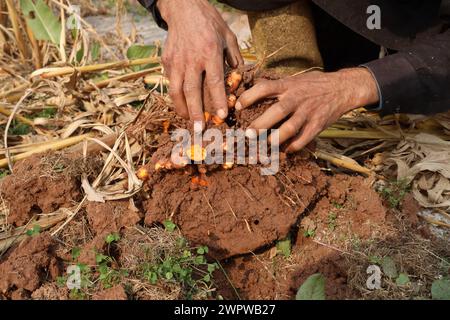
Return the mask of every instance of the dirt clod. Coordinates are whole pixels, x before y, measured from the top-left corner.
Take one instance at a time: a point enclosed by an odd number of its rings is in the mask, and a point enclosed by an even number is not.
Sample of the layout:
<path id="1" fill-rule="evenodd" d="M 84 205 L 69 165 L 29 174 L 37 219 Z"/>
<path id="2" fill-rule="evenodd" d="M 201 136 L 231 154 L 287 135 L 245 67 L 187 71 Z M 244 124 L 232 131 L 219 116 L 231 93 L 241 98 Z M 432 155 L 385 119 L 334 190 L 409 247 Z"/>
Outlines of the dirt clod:
<path id="1" fill-rule="evenodd" d="M 53 248 L 55 244 L 48 233 L 43 233 L 26 239 L 11 251 L 8 254 L 0 263 L 0 291 L 5 294 L 16 287 L 16 290 L 21 289 L 31 292 L 39 288 L 40 284 L 47 279 L 56 279 L 60 272 L 58 259 L 53 252 Z M 19 292 L 15 292 L 14 296 L 18 297 Z M 23 296 L 23 291 L 20 295 Z"/>
<path id="2" fill-rule="evenodd" d="M 93 300 L 127 300 L 127 295 L 122 285 L 119 285 L 112 287 L 99 292 L 93 296 Z"/>
<path id="3" fill-rule="evenodd" d="M 42 213 L 50 213 L 55 211 L 61 207 L 71 207 L 81 196 L 79 185 L 76 175 L 72 175 L 64 174 L 65 167 L 55 164 L 55 167 L 46 166 L 48 158 L 55 156 L 50 153 L 42 154 L 34 155 L 25 160 L 17 162 L 14 166 L 14 174 L 6 177 L 1 180 L 0 193 L 9 208 L 8 222 L 16 226 L 21 226 L 26 224 L 34 215 Z M 64 155 L 60 155 L 60 159 L 64 159 Z"/>

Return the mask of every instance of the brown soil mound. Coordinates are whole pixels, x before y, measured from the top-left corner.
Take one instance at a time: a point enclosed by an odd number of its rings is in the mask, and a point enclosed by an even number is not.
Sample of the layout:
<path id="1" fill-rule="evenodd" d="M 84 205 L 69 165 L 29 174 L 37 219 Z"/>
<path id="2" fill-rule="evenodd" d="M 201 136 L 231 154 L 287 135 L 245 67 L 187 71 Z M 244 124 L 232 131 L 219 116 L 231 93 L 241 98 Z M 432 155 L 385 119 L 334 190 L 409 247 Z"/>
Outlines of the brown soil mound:
<path id="1" fill-rule="evenodd" d="M 54 252 L 54 246 L 55 244 L 49 234 L 44 233 L 39 235 L 27 238 L 6 256 L 0 264 L 0 293 L 7 297 L 11 294 L 17 298 L 21 297 L 23 298 L 30 293 L 39 288 L 40 284 L 47 279 L 55 280 L 60 273 L 60 263 Z"/>
<path id="2" fill-rule="evenodd" d="M 211 250 L 211 256 L 220 259 L 245 254 L 271 244 L 275 241 L 286 237 L 301 215 L 318 200 L 327 186 L 327 177 L 315 162 L 307 159 L 306 152 L 287 157 L 281 153 L 281 169 L 275 176 L 261 176 L 258 166 L 239 166 L 224 171 L 221 166 L 198 167 L 191 165 L 180 170 L 173 170 L 174 166 L 161 171 L 156 169 L 159 163 L 170 164 L 170 157 L 173 145 L 167 132 L 158 137 L 157 148 L 153 154 L 149 169 L 151 173 L 149 183 L 148 200 L 143 203 L 146 212 L 145 223 L 149 225 L 156 222 L 162 223 L 166 220 L 172 220 L 177 224 L 184 236 L 194 244 L 206 244 Z M 223 131 L 230 127 L 244 129 L 271 105 L 274 101 L 265 101 L 253 107 L 235 114 L 234 109 L 230 109 L 231 120 L 219 125 L 213 121 L 207 122 L 207 128 L 214 127 Z M 269 77 L 260 74 L 255 78 L 254 69 L 248 68 L 242 71 L 242 81 L 239 87 L 234 93 L 238 96 L 247 88 Z M 175 127 L 190 127 L 174 116 L 169 122 Z M 191 177 L 198 175 L 202 181 L 203 187 L 191 183 Z"/>
<path id="3" fill-rule="evenodd" d="M 0 194 L 9 209 L 8 219 L 8 223 L 18 226 L 25 225 L 34 215 L 42 213 L 50 213 L 55 211 L 61 207 L 69 207 L 73 206 L 74 202 L 80 200 L 81 194 L 79 180 L 82 172 L 89 175 L 98 168 L 98 160 L 94 158 L 89 158 L 85 161 L 79 157 L 74 160 L 69 154 L 59 153 L 47 153 L 34 155 L 27 159 L 18 162 L 13 166 L 14 174 L 6 177 L 1 180 L 0 189 Z"/>
<path id="4" fill-rule="evenodd" d="M 83 247 L 78 261 L 90 265 L 95 265 L 95 258 L 96 252 L 102 252 L 106 245 L 105 239 L 108 234 L 120 232 L 123 227 L 132 226 L 136 225 L 141 219 L 141 217 L 138 211 L 129 200 L 121 200 L 117 201 L 111 201 L 104 203 L 99 203 L 91 202 L 87 205 L 86 209 L 89 225 L 94 234 L 94 238 Z"/>
<path id="5" fill-rule="evenodd" d="M 210 247 L 213 256 L 220 259 L 249 252 L 270 244 L 274 241 L 285 237 L 307 207 L 316 200 L 326 185 L 326 178 L 316 164 L 295 157 L 286 164 L 279 176 L 261 176 L 258 167 L 237 167 L 229 171 L 214 171 L 205 178 L 208 184 L 208 188 L 198 188 L 191 185 L 189 176 L 174 172 L 163 174 L 152 183 L 151 198 L 144 204 L 147 214 L 145 220 L 147 224 L 172 219 L 179 227 L 184 236 L 195 244 L 204 244 Z"/>
<path id="6" fill-rule="evenodd" d="M 14 174 L 3 179 L 0 187 L 0 191 L 3 198 L 9 205 L 9 210 L 8 222 L 17 226 L 21 226 L 25 224 L 36 214 L 53 212 L 62 206 L 70 207 L 73 201 L 81 196 L 78 185 L 75 179 L 62 174 L 57 174 L 52 175 L 52 172 L 45 174 L 42 169 L 43 167 L 43 159 L 42 155 L 35 155 L 25 160 L 18 162 L 14 167 Z"/>
<path id="7" fill-rule="evenodd" d="M 293 238 L 292 254 L 287 258 L 275 253 L 271 250 L 257 255 L 247 256 L 224 262 L 224 267 L 231 281 L 232 287 L 228 281 L 218 274 L 218 278 L 222 278 L 219 287 L 224 288 L 219 292 L 226 298 L 236 298 L 235 288 L 242 299 L 293 299 L 300 285 L 311 275 L 317 273 L 323 274 L 326 279 L 326 293 L 327 299 L 341 299 L 352 298 L 358 295 L 348 281 L 348 267 L 345 253 L 335 248 L 349 247 L 349 251 L 354 242 L 372 239 L 380 233 L 387 234 L 386 213 L 382 203 L 378 196 L 365 182 L 363 178 L 339 175 L 328 179 L 329 186 L 326 192 L 308 216 L 303 219 L 296 238 Z M 314 233 L 309 233 L 313 239 L 306 234 L 307 230 Z"/>

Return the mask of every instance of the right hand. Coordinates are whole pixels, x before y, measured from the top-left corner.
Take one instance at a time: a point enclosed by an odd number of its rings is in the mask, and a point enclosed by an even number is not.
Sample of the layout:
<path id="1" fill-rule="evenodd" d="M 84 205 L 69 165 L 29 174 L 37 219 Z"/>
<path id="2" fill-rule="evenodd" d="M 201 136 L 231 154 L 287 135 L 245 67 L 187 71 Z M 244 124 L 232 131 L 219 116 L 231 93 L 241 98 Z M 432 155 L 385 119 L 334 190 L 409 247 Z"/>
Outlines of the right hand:
<path id="1" fill-rule="evenodd" d="M 168 25 L 169 29 L 162 56 L 162 62 L 170 82 L 169 93 L 173 101 L 177 113 L 184 118 L 204 122 L 202 94 L 203 87 L 207 88 L 213 111 L 222 119 L 226 118 L 228 112 L 224 81 L 224 50 L 229 65 L 234 68 L 243 63 L 236 37 L 229 28 L 217 10 L 206 0 L 158 0 L 157 5 L 162 17 Z"/>

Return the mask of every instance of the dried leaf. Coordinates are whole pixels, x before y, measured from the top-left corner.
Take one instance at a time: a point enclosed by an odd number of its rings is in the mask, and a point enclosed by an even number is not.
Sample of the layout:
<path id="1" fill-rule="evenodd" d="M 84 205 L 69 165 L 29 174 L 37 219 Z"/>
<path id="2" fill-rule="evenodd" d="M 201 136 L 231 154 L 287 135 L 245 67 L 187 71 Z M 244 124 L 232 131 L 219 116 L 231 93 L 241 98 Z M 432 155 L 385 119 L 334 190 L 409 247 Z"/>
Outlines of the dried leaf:
<path id="1" fill-rule="evenodd" d="M 81 185 L 87 197 L 87 200 L 90 201 L 95 202 L 99 202 L 104 203 L 105 201 L 104 197 L 93 188 L 90 184 L 86 177 L 83 177 L 82 179 L 82 183 Z"/>

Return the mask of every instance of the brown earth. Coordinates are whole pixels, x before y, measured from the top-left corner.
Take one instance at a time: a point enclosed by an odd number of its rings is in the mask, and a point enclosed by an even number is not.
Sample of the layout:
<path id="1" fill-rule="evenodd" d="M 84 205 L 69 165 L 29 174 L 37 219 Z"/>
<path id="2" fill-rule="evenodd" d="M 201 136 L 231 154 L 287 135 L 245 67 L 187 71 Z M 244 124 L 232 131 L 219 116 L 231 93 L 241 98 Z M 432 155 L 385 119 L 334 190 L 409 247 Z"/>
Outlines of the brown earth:
<path id="1" fill-rule="evenodd" d="M 50 171 L 48 172 L 43 170 L 45 156 L 39 155 L 35 155 L 23 161 L 17 162 L 14 166 L 14 175 L 8 176 L 1 180 L 0 193 L 9 208 L 8 222 L 16 226 L 21 226 L 26 224 L 34 215 L 42 213 L 51 213 L 61 207 L 71 207 L 74 201 L 79 200 L 81 196 L 79 185 L 76 178 Z"/>
<path id="2" fill-rule="evenodd" d="M 261 176 L 259 166 L 236 166 L 226 171 L 220 166 L 199 167 L 192 165 L 176 170 L 154 171 L 154 165 L 160 160 L 169 159 L 173 144 L 168 133 L 155 132 L 163 127 L 161 123 L 151 123 L 148 127 L 157 140 L 151 147 L 150 177 L 142 191 L 132 199 L 102 203 L 88 203 L 64 230 L 56 242 L 46 233 L 29 237 L 0 257 L 0 299 L 68 299 L 68 289 L 56 285 L 55 279 L 64 273 L 64 264 L 73 264 L 71 251 L 75 246 L 82 249 L 77 261 L 95 267 L 96 253 L 104 253 L 113 258 L 111 266 L 139 273 L 142 264 L 156 258 L 148 248 L 162 252 L 164 257 L 172 255 L 169 243 L 175 244 L 174 235 L 162 230 L 151 235 L 141 230 L 139 224 L 158 225 L 167 220 L 172 220 L 192 246 L 208 245 L 211 258 L 219 259 L 228 277 L 218 270 L 215 275 L 217 292 L 225 298 L 262 299 L 292 299 L 300 285 L 313 273 L 322 273 L 326 279 L 326 294 L 328 299 L 362 298 L 364 293 L 363 285 L 369 260 L 361 246 L 370 246 L 375 240 L 382 242 L 377 252 L 382 256 L 391 255 L 401 262 L 407 261 L 403 269 L 427 283 L 441 273 L 436 266 L 422 278 L 423 270 L 438 264 L 424 242 L 407 240 L 399 234 L 406 232 L 425 234 L 426 230 L 417 218 L 418 205 L 409 197 L 405 198 L 400 212 L 387 211 L 366 178 L 342 174 L 331 176 L 322 171 L 319 163 L 312 159 L 307 151 L 288 156 L 281 154 L 280 172 L 273 176 Z M 0 193 L 9 208 L 8 222 L 16 226 L 25 225 L 35 214 L 52 212 L 61 207 L 70 207 L 81 198 L 80 178 L 82 174 L 91 175 L 100 167 L 94 159 L 91 163 L 60 153 L 36 155 L 14 165 L 14 174 L 0 181 Z M 134 281 L 124 288 L 124 282 L 107 289 L 98 284 L 87 296 L 96 299 L 169 299 L 182 298 L 182 286 L 168 282 L 156 285 Z M 228 122 L 217 127 L 223 130 L 229 127 L 245 128 L 274 102 L 266 101 L 254 107 L 231 116 Z M 244 79 L 237 91 L 237 95 L 256 82 L 250 69 L 244 72 Z M 278 240 L 290 239 L 292 253 L 285 258 L 276 247 Z M 189 123 L 170 114 L 170 128 L 187 127 Z M 105 237 L 111 233 L 121 233 L 121 239 L 111 247 L 105 243 Z M 193 177 L 201 178 L 207 186 L 192 183 Z M 408 250 L 407 258 L 398 254 L 403 248 Z M 139 132 L 140 123 L 129 132 Z M 418 262 L 414 254 L 427 258 Z M 393 250 L 383 250 L 391 245 Z M 420 251 L 424 247 L 429 251 Z"/>
<path id="3" fill-rule="evenodd" d="M 2 259 L 0 263 L 0 294 L 17 298 L 22 297 L 27 297 L 32 292 L 39 288 L 42 283 L 47 280 L 55 280 L 60 273 L 61 267 L 61 262 L 54 253 L 55 243 L 49 234 L 44 233 L 35 236 L 26 238 L 25 240 L 7 253 Z"/>
<path id="4" fill-rule="evenodd" d="M 311 275 L 317 273 L 323 274 L 326 279 L 326 293 L 327 299 L 339 299 L 354 298 L 357 294 L 347 282 L 347 262 L 344 255 L 337 248 L 351 247 L 355 241 L 364 241 L 388 234 L 389 228 L 386 224 L 386 211 L 379 197 L 370 187 L 363 178 L 344 175 L 337 175 L 328 179 L 328 186 L 322 197 L 301 222 L 297 232 L 291 236 L 292 246 L 292 253 L 287 259 L 276 252 L 276 248 L 255 254 L 245 256 L 230 260 L 224 263 L 224 267 L 231 281 L 232 286 L 222 275 L 220 293 L 226 298 L 236 298 L 235 288 L 242 299 L 292 299 L 301 284 Z M 313 237 L 307 237 L 304 233 L 308 230 L 315 232 Z"/>
<path id="5" fill-rule="evenodd" d="M 6 177 L 0 181 L 0 194 L 9 209 L 8 218 L 8 223 L 17 226 L 23 226 L 33 217 L 37 214 L 46 213 L 51 213 L 62 207 L 70 207 L 81 198 L 80 183 L 81 173 L 90 176 L 100 169 L 99 159 L 95 157 L 89 157 L 85 160 L 81 159 L 79 155 L 68 154 L 61 152 L 49 152 L 47 153 L 34 155 L 22 161 L 17 162 L 13 167 L 14 174 Z"/>
<path id="6" fill-rule="evenodd" d="M 122 285 L 119 285 L 112 287 L 99 292 L 93 296 L 93 300 L 127 300 L 127 295 Z"/>
<path id="7" fill-rule="evenodd" d="M 120 200 L 103 203 L 90 202 L 86 207 L 86 212 L 88 219 L 89 225 L 94 234 L 94 238 L 90 241 L 82 248 L 78 261 L 90 265 L 95 265 L 95 255 L 99 252 L 103 252 L 106 246 L 105 239 L 108 234 L 120 232 L 123 227 L 132 226 L 136 225 L 141 219 L 139 212 L 134 206 L 132 202 L 128 200 Z"/>
<path id="8" fill-rule="evenodd" d="M 207 188 L 198 188 L 190 184 L 190 176 L 178 173 L 163 174 L 152 182 L 150 199 L 145 202 L 146 217 L 145 223 L 150 224 L 171 219 L 177 224 L 185 237 L 195 244 L 205 244 L 210 248 L 214 257 L 220 259 L 250 252 L 285 237 L 307 207 L 314 202 L 326 186 L 326 178 L 315 163 L 296 158 L 284 168 L 279 176 L 261 176 L 259 169 L 254 167 L 238 167 L 229 171 L 215 171 L 206 176 Z"/>

